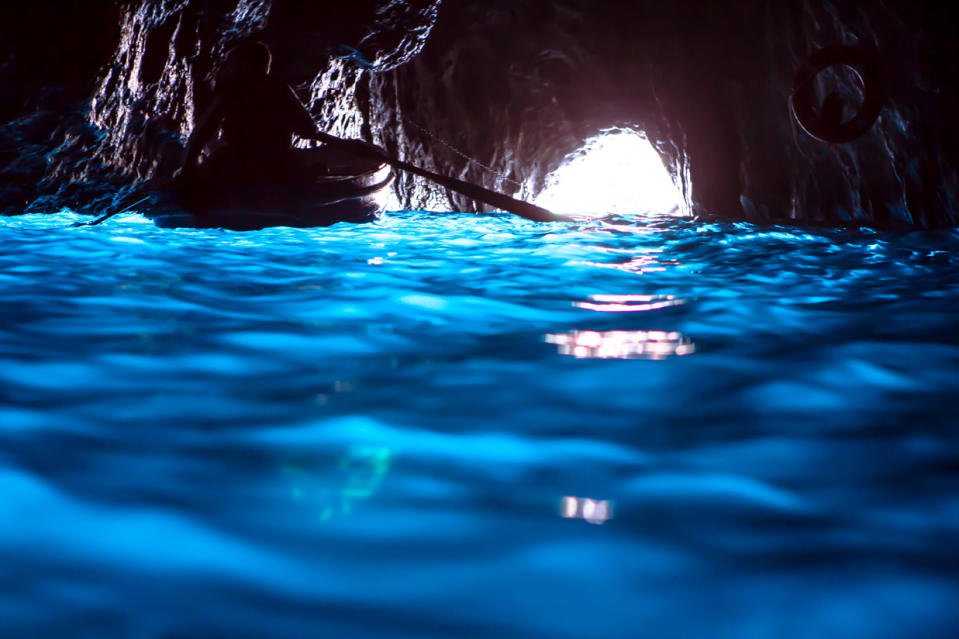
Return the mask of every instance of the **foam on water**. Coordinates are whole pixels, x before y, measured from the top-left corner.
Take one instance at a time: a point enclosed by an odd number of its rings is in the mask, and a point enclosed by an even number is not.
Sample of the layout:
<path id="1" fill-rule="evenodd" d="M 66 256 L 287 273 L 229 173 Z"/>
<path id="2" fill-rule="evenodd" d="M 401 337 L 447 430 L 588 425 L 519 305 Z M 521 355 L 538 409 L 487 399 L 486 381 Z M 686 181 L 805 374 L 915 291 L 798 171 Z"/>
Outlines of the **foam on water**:
<path id="1" fill-rule="evenodd" d="M 900 233 L 708 224 L 666 217 L 547 225 L 502 217 L 403 212 L 368 225 L 250 233 L 159 230 L 134 214 L 91 228 L 67 228 L 74 215 L 8 217 L 0 225 L 0 624 L 12 636 L 323 636 L 712 637 L 953 637 L 959 624 L 959 431 L 954 414 L 959 390 L 959 235 L 955 231 Z"/>

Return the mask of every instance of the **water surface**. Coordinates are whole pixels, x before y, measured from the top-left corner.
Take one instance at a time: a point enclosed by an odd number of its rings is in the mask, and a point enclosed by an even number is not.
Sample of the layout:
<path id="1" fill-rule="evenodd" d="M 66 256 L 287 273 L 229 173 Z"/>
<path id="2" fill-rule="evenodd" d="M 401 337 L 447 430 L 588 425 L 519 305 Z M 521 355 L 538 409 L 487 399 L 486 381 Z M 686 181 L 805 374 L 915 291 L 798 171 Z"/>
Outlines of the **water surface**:
<path id="1" fill-rule="evenodd" d="M 959 430 L 954 410 L 959 391 L 959 233 L 791 229 L 656 217 L 548 225 L 509 217 L 402 212 L 371 224 L 255 232 L 161 230 L 134 214 L 91 228 L 67 228 L 74 214 L 20 216 L 0 221 L 0 604 L 4 636 L 255 637 L 784 637 L 955 637 L 959 628 Z"/>

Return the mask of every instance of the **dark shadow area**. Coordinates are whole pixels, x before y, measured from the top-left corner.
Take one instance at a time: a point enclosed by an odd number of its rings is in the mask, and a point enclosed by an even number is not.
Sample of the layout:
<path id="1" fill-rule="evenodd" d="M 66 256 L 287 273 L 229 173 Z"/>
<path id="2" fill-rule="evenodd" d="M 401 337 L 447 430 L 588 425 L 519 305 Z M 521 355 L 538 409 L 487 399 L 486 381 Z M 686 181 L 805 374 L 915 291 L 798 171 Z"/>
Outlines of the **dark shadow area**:
<path id="1" fill-rule="evenodd" d="M 3 27 L 0 78 L 0 174 L 11 187 L 0 194 L 0 208 L 7 213 L 54 210 L 62 206 L 99 213 L 135 183 L 169 178 L 200 115 L 210 104 L 213 80 L 229 48 L 250 36 L 268 43 L 277 57 L 276 75 L 294 87 L 322 129 L 340 137 L 367 139 L 424 168 L 509 193 L 536 193 L 560 162 L 603 128 L 619 127 L 646 132 L 695 213 L 722 219 L 928 227 L 955 225 L 957 201 L 957 49 L 952 31 L 959 9 L 937 3 L 896 1 L 858 6 L 832 0 L 714 2 L 500 1 L 441 3 L 431 0 L 339 3 L 128 0 L 65 5 L 48 1 L 18 6 Z M 839 46 L 866 47 L 877 52 L 876 78 L 883 88 L 877 116 L 855 138 L 832 144 L 816 138 L 796 122 L 791 108 L 796 74 L 819 51 Z M 413 177 L 400 176 L 393 187 L 403 207 L 472 211 L 486 209 L 469 198 Z M 828 94 L 835 108 L 853 109 L 863 89 L 829 68 L 836 81 L 827 89 L 820 80 L 810 96 L 810 113 L 822 113 Z"/>

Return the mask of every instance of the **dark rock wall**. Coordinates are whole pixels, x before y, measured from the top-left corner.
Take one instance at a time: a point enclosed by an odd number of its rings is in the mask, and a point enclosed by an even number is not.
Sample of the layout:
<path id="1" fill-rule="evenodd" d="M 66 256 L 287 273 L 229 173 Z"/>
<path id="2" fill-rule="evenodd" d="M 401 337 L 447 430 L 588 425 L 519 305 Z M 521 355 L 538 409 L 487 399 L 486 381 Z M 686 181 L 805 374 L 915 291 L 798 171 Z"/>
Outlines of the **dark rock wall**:
<path id="1" fill-rule="evenodd" d="M 0 191 L 0 208 L 8 213 L 69 207 L 94 213 L 123 199 L 135 184 L 168 177 L 177 167 L 184 143 L 210 98 L 213 80 L 228 48 L 248 36 L 265 41 L 274 52 L 274 72 L 298 88 L 305 101 L 312 101 L 316 117 L 334 134 L 358 136 L 355 90 L 360 73 L 337 58 L 353 47 L 373 72 L 390 70 L 419 52 L 435 20 L 438 0 L 353 0 L 343 3 L 282 0 L 93 0 L 89 3 L 76 3 L 56 22 L 67 37 L 57 41 L 52 52 L 30 45 L 27 35 L 13 42 L 9 59 L 19 63 L 2 67 L 3 77 L 25 78 L 0 95 L 5 118 L 16 118 L 0 129 L 0 178 L 9 185 Z M 84 77 L 85 99 L 77 103 L 35 104 L 39 93 L 61 85 L 66 72 Z M 67 3 L 42 1 L 38 9 L 18 12 L 19 23 L 7 22 L 11 29 L 53 36 L 45 19 Z M 80 62 L 69 62 L 72 50 L 82 51 L 82 72 L 74 73 Z M 56 67 L 60 75 L 46 76 L 48 64 Z M 96 47 L 85 41 L 94 38 Z"/>
<path id="2" fill-rule="evenodd" d="M 695 211 L 731 219 L 815 221 L 830 224 L 859 221 L 877 224 L 954 225 L 956 221 L 957 53 L 952 32 L 958 10 L 940 3 L 885 0 L 857 3 L 828 0 L 657 1 L 569 0 L 357 0 L 333 3 L 280 0 L 128 0 L 113 4 L 92 2 L 61 21 L 60 43 L 82 54 L 63 63 L 22 36 L 4 50 L 0 107 L 13 122 L 0 130 L 0 175 L 7 182 L 0 207 L 46 209 L 65 203 L 81 210 L 102 206 L 98 191 L 171 174 L 185 140 L 209 98 L 211 81 L 230 44 L 252 35 L 274 49 L 275 70 L 297 88 L 323 127 L 336 135 L 374 139 L 398 155 L 432 169 L 530 198 L 565 157 L 603 129 L 622 126 L 647 133 Z M 793 122 L 788 102 L 796 66 L 816 47 L 867 42 L 879 49 L 887 95 L 878 123 L 858 141 L 831 147 L 808 136 Z M 419 180 L 403 176 L 396 182 L 399 200 L 405 207 L 475 210 L 472 202 Z M 38 96 L 58 85 L 87 89 L 85 106 L 37 106 Z M 46 33 L 39 9 L 21 19 L 26 31 Z M 852 103 L 858 98 L 853 84 L 832 81 Z"/>
<path id="3" fill-rule="evenodd" d="M 0 17 L 0 213 L 21 213 L 40 199 L 39 206 L 60 191 L 78 189 L 63 179 L 63 166 L 69 173 L 88 156 L 98 134 L 87 125 L 86 111 L 99 69 L 116 45 L 118 30 L 115 5 L 109 0 L 89 0 L 82 2 L 64 2 L 57 0 L 33 0 L 6 4 Z M 57 161 L 66 146 L 83 149 L 68 162 Z M 53 203 L 59 207 L 62 199 Z"/>
<path id="4" fill-rule="evenodd" d="M 957 52 L 951 30 L 958 10 L 937 3 L 897 1 L 859 3 L 812 0 L 773 3 L 765 0 L 641 2 L 574 0 L 512 2 L 447 3 L 423 53 L 407 65 L 369 80 L 376 105 L 372 118 L 387 146 L 419 155 L 424 164 L 505 190 L 536 191 L 562 158 L 605 127 L 620 126 L 647 132 L 695 211 L 733 219 L 818 221 L 835 225 L 853 220 L 881 224 L 955 225 L 956 218 L 956 162 Z M 806 135 L 794 122 L 788 105 L 795 71 L 809 53 L 823 46 L 864 43 L 876 45 L 888 94 L 879 122 L 861 140 L 831 147 Z M 409 206 L 442 205 L 442 194 L 414 189 L 402 182 Z M 491 172 L 454 152 L 436 137 L 495 170 Z M 453 194 L 448 204 L 470 211 L 470 204 Z M 853 86 L 846 100 L 857 100 Z"/>
<path id="5" fill-rule="evenodd" d="M 146 0 L 129 4 L 121 13 L 121 40 L 93 101 L 92 122 L 108 133 L 98 157 L 141 178 L 169 175 L 178 156 L 164 147 L 169 144 L 178 145 L 189 135 L 197 117 L 207 105 L 215 73 L 229 48 L 238 41 L 252 36 L 269 44 L 274 53 L 274 72 L 295 86 L 311 86 L 317 113 L 333 133 L 345 133 L 351 118 L 353 90 L 357 74 L 335 73 L 343 64 L 333 57 L 341 46 L 359 46 L 377 71 L 399 65 L 417 52 L 425 35 L 421 19 L 429 26 L 431 2 L 423 2 L 427 10 L 418 12 L 414 3 L 369 0 L 340 3 L 246 0 L 237 2 L 161 1 Z"/>

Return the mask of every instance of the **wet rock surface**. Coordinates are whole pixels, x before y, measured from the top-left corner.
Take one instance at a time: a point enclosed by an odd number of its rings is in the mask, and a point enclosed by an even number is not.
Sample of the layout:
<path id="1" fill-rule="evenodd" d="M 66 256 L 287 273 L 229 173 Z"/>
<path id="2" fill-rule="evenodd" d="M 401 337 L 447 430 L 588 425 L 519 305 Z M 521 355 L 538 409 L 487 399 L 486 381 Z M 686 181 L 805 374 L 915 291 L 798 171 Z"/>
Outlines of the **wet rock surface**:
<path id="1" fill-rule="evenodd" d="M 733 219 L 933 226 L 955 224 L 955 156 L 958 143 L 950 114 L 956 107 L 956 49 L 942 25 L 954 23 L 953 10 L 930 4 L 887 2 L 852 8 L 845 3 L 810 1 L 786 3 L 746 2 L 599 3 L 583 2 L 447 4 L 423 53 L 408 64 L 370 82 L 382 108 L 380 132 L 394 148 L 416 150 L 432 158 L 434 167 L 456 167 L 461 176 L 505 189 L 518 182 L 534 193 L 563 158 L 605 127 L 618 126 L 645 131 L 697 212 Z M 885 97 L 879 121 L 860 140 L 831 147 L 805 134 L 792 118 L 789 105 L 795 69 L 816 49 L 839 44 L 861 44 L 877 48 Z M 496 170 L 494 175 L 423 133 L 418 124 Z M 854 84 L 840 82 L 835 86 L 852 112 L 859 91 Z M 829 85 L 830 69 L 817 80 L 820 101 Z M 452 205 L 464 209 L 470 204 L 453 196 Z"/>
<path id="2" fill-rule="evenodd" d="M 276 0 L 129 0 L 91 3 L 57 12 L 46 2 L 19 11 L 0 48 L 0 113 L 7 124 L 0 128 L 0 209 L 8 213 L 69 207 L 94 213 L 145 181 L 165 179 L 175 169 L 183 144 L 209 99 L 212 81 L 228 47 L 249 36 L 266 42 L 274 50 L 275 71 L 296 88 L 324 129 L 338 136 L 371 138 L 397 155 L 431 169 L 525 197 L 533 195 L 565 157 L 603 129 L 616 126 L 646 132 L 696 213 L 732 219 L 936 227 L 956 224 L 957 79 L 959 58 L 950 30 L 958 10 L 936 4 L 888 0 L 858 7 L 831 0 L 639 3 L 575 0 L 512 2 L 505 1 L 365 0 L 334 5 Z M 884 104 L 877 123 L 857 141 L 831 146 L 809 136 L 794 122 L 789 105 L 796 69 L 815 49 L 842 44 L 869 46 L 878 52 Z M 416 178 L 400 176 L 395 189 L 405 207 L 476 210 L 475 203 Z M 843 99 L 845 117 L 851 117 L 861 96 L 855 77 L 837 67 L 819 74 L 814 92 L 819 103 L 832 90 Z"/>

